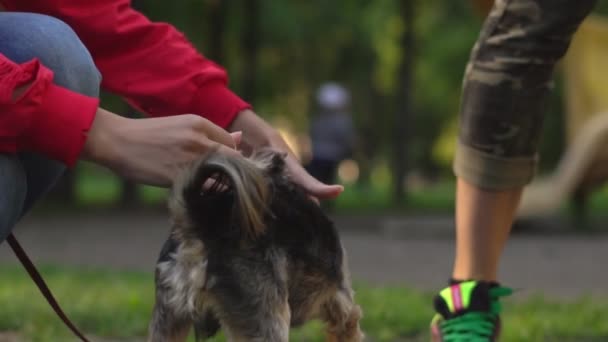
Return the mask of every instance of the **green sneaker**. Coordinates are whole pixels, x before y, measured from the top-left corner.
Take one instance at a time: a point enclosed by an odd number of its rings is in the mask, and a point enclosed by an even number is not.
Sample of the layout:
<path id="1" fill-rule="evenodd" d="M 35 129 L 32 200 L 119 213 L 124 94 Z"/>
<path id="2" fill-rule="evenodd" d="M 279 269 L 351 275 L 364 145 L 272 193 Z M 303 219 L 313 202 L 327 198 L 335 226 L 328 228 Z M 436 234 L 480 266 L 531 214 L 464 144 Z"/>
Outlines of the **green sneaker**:
<path id="1" fill-rule="evenodd" d="M 492 342 L 497 341 L 500 332 L 501 324 L 499 315 L 501 310 L 499 299 L 512 293 L 511 289 L 486 282 L 468 281 L 445 288 L 435 297 L 434 304 L 437 313 L 431 323 L 431 330 L 432 342 Z"/>

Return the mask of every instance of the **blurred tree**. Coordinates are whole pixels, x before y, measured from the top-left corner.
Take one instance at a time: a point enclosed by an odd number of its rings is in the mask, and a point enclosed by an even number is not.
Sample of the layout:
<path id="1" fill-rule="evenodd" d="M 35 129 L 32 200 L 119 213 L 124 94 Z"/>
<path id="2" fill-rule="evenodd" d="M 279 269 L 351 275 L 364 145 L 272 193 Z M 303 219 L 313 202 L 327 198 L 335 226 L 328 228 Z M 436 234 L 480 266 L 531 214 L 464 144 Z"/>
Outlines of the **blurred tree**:
<path id="1" fill-rule="evenodd" d="M 471 2 L 475 10 L 481 15 L 485 17 L 488 14 L 494 3 L 494 0 L 471 0 Z"/>
<path id="2" fill-rule="evenodd" d="M 315 111 L 313 95 L 319 84 L 326 81 L 339 81 L 351 90 L 353 99 L 353 116 L 359 131 L 358 156 L 362 182 L 368 180 L 371 169 L 388 161 L 393 165 L 393 187 L 398 189 L 407 170 L 417 170 L 429 175 L 438 171 L 451 175 L 448 163 L 438 160 L 430 151 L 443 130 L 456 125 L 462 76 L 470 50 L 478 34 L 482 18 L 472 9 L 475 2 L 445 1 L 418 1 L 410 21 L 405 16 L 406 0 L 334 0 L 282 1 L 260 0 L 184 0 L 179 2 L 145 1 L 145 12 L 152 20 L 172 23 L 187 36 L 201 52 L 227 69 L 233 87 L 239 95 L 255 104 L 257 112 L 271 121 L 275 115 L 286 118 L 296 133 L 307 132 L 308 117 Z M 415 46 L 416 62 L 414 68 L 407 54 L 415 52 L 408 45 L 408 31 L 416 33 Z"/>
<path id="3" fill-rule="evenodd" d="M 207 0 L 209 24 L 209 47 L 207 55 L 209 58 L 221 64 L 225 58 L 224 53 L 224 35 L 226 24 L 226 16 L 230 0 Z"/>
<path id="4" fill-rule="evenodd" d="M 242 74 L 242 91 L 240 95 L 247 101 L 254 103 L 256 92 L 256 83 L 257 59 L 260 37 L 259 27 L 260 7 L 259 0 L 245 0 L 243 4 L 245 14 L 246 12 L 242 33 L 242 39 L 244 64 L 244 68 Z"/>
<path id="5" fill-rule="evenodd" d="M 408 170 L 408 138 L 411 132 L 415 132 L 411 127 L 412 123 L 411 112 L 411 83 L 414 54 L 414 0 L 400 0 L 400 13 L 404 27 L 401 39 L 402 58 L 399 69 L 399 91 L 401 95 L 397 97 L 398 101 L 397 108 L 395 112 L 395 123 L 393 135 L 394 161 L 393 159 L 395 183 L 393 187 L 393 195 L 395 201 L 399 202 L 403 200 L 405 196 L 405 184 L 406 174 Z"/>
<path id="6" fill-rule="evenodd" d="M 118 205 L 122 208 L 127 208 L 136 207 L 141 204 L 140 199 L 138 195 L 138 185 L 132 181 L 124 178 L 121 180 L 120 191 L 120 197 Z M 125 103 L 126 112 L 125 116 L 128 117 L 135 118 L 139 116 L 137 112 Z"/>
<path id="7" fill-rule="evenodd" d="M 119 206 L 123 208 L 137 207 L 140 203 L 140 199 L 138 195 L 138 185 L 130 180 L 124 178 L 121 180 Z M 132 108 L 122 100 L 124 109 L 125 117 L 135 118 L 140 116 L 135 109 Z M 132 4 L 133 8 L 143 13 L 146 13 L 146 4 L 145 0 L 132 0 Z"/>

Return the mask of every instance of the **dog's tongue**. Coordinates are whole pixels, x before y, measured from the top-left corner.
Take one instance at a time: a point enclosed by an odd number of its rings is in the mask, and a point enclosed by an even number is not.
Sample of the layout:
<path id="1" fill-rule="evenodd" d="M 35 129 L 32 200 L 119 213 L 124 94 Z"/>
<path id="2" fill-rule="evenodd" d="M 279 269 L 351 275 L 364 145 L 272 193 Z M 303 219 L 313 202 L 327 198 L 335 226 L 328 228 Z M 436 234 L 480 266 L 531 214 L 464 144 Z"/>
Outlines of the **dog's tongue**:
<path id="1" fill-rule="evenodd" d="M 223 183 L 219 180 L 213 177 L 206 179 L 203 183 L 201 190 L 202 193 L 208 192 L 212 192 L 217 193 L 223 192 L 229 189 L 229 186 Z"/>

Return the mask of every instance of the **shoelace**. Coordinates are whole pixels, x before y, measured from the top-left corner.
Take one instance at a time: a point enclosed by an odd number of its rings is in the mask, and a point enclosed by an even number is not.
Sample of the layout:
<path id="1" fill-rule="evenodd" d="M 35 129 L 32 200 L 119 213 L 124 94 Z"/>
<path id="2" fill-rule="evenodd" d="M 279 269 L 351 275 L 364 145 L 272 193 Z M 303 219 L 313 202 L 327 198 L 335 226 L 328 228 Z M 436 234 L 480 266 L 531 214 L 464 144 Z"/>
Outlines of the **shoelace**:
<path id="1" fill-rule="evenodd" d="M 458 317 L 443 321 L 440 325 L 444 342 L 489 342 L 494 332 L 495 326 L 501 309 L 500 298 L 512 294 L 512 289 L 504 287 L 496 287 L 489 290 L 491 302 L 491 307 L 489 312 L 470 312 Z"/>

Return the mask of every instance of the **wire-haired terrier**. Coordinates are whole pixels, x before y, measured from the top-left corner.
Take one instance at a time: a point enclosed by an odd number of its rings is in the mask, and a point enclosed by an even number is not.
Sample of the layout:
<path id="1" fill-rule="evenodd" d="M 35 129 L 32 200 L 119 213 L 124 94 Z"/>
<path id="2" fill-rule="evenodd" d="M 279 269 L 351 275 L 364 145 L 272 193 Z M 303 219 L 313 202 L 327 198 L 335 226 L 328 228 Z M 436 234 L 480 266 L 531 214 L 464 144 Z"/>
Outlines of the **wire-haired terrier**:
<path id="1" fill-rule="evenodd" d="M 170 236 L 163 246 L 156 268 L 156 300 L 149 329 L 149 342 L 170 342 L 185 341 L 192 326 L 197 342 L 213 336 L 222 328 L 229 341 L 277 342 L 289 340 L 289 329 L 312 319 L 325 321 L 328 341 L 351 342 L 364 340 L 359 324 L 362 314 L 360 308 L 354 301 L 345 252 L 333 223 L 307 195 L 303 189 L 288 179 L 283 155 L 270 151 L 260 151 L 247 158 L 235 158 L 212 152 L 184 171 L 174 185 L 169 201 L 172 224 Z"/>

